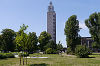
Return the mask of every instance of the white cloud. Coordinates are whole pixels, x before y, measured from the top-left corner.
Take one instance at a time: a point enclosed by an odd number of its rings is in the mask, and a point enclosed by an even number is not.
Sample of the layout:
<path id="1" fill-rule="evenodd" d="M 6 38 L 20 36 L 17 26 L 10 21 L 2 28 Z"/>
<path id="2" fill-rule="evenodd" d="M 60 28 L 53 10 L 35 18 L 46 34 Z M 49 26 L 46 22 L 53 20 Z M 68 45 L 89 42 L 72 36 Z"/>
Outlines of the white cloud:
<path id="1" fill-rule="evenodd" d="M 83 30 L 87 30 L 88 29 L 84 22 L 82 21 L 80 22 L 79 23 L 79 27 L 83 29 Z"/>

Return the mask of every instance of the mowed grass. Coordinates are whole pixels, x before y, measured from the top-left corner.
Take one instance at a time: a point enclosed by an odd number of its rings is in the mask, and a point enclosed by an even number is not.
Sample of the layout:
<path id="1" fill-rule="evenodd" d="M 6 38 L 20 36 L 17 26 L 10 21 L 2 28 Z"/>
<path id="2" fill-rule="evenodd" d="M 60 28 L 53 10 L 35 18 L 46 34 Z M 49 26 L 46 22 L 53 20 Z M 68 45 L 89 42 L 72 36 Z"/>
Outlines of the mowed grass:
<path id="1" fill-rule="evenodd" d="M 73 55 L 69 55 L 63 54 L 62 56 L 57 54 L 43 54 L 42 57 L 49 57 L 47 58 L 43 58 L 45 59 L 41 58 L 34 58 L 28 59 L 28 64 L 32 64 L 34 66 L 100 66 L 100 54 L 98 53 L 93 53 L 93 55 L 90 55 L 90 58 L 77 58 L 77 57 Z M 8 59 L 4 59 L 0 60 L 0 66 L 19 66 L 19 60 L 21 59 L 17 58 L 6 58 Z M 33 54 L 29 55 L 33 57 L 34 55 Z"/>

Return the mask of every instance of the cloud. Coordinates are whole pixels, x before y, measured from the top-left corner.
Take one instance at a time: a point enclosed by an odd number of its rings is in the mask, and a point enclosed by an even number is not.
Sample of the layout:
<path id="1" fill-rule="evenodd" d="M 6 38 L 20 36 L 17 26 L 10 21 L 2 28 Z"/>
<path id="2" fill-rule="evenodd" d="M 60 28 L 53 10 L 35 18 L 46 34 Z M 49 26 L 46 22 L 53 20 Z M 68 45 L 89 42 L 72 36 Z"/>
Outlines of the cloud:
<path id="1" fill-rule="evenodd" d="M 83 30 L 87 30 L 88 29 L 84 22 L 82 21 L 80 22 L 79 23 L 79 27 L 83 29 Z"/>

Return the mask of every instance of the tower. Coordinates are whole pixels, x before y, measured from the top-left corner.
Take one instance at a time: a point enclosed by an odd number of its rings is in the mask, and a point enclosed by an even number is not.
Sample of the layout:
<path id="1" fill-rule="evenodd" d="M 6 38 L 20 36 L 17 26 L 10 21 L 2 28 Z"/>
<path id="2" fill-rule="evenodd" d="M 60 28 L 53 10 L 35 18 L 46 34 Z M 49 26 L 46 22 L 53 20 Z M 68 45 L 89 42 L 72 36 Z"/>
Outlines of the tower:
<path id="1" fill-rule="evenodd" d="M 52 3 L 51 1 L 48 7 L 47 18 L 47 31 L 51 36 L 53 41 L 56 43 L 56 14 L 54 10 L 54 5 L 53 7 Z"/>

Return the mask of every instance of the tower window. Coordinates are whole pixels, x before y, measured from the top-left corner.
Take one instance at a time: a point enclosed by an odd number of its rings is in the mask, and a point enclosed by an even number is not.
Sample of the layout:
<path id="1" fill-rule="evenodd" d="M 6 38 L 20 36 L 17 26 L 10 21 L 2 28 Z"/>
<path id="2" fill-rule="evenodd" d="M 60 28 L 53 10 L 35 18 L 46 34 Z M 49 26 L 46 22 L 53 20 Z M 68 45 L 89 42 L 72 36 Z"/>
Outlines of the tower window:
<path id="1" fill-rule="evenodd" d="M 53 17 L 56 17 L 54 14 Z"/>
<path id="2" fill-rule="evenodd" d="M 53 21 L 56 21 L 56 19 L 53 19 Z"/>

